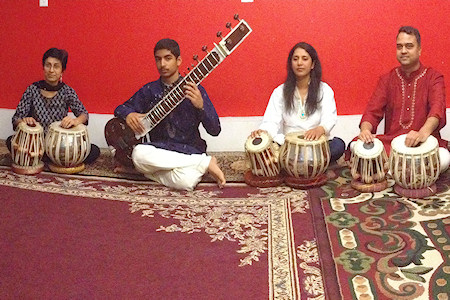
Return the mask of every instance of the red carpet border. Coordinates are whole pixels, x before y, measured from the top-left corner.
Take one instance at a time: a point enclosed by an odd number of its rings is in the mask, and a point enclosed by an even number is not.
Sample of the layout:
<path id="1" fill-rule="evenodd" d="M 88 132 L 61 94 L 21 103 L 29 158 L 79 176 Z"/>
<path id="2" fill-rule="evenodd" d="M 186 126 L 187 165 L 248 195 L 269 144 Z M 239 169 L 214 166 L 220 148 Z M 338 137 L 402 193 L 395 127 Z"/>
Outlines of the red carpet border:
<path id="1" fill-rule="evenodd" d="M 43 173 L 33 176 L 13 174 L 6 166 L 0 169 L 1 230 L 5 233 L 0 242 L 2 254 L 0 269 L 0 298 L 102 298 L 203 299 L 334 299 L 325 295 L 336 292 L 324 281 L 328 266 L 324 265 L 320 252 L 321 246 L 325 252 L 328 241 L 317 240 L 317 230 L 313 225 L 319 215 L 310 209 L 311 196 L 307 192 L 283 186 L 274 188 L 257 188 L 237 183 L 227 185 L 224 189 L 218 189 L 215 184 L 201 184 L 192 192 L 175 191 L 150 182 L 84 176 Z"/>

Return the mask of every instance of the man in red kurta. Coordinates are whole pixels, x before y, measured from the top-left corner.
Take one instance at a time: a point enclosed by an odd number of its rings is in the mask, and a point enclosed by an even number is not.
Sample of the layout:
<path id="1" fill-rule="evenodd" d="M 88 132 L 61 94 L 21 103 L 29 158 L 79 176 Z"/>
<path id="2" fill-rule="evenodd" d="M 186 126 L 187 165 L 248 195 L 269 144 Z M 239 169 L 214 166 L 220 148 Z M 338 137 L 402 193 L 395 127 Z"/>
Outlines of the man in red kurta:
<path id="1" fill-rule="evenodd" d="M 446 124 L 446 110 L 445 87 L 443 75 L 431 68 L 423 66 L 419 60 L 421 52 L 421 43 L 419 31 L 411 26 L 400 27 L 397 37 L 397 59 L 400 65 L 381 77 L 362 117 L 360 125 L 360 133 L 358 138 L 367 143 L 372 142 L 377 128 L 381 120 L 385 117 L 385 134 L 377 136 L 383 143 L 388 154 L 392 139 L 406 133 L 405 146 L 412 147 L 426 141 L 429 136 L 433 135 L 438 139 L 440 147 L 440 156 L 443 161 L 442 167 L 446 170 L 450 161 L 450 155 L 447 149 L 448 142 L 442 139 L 439 132 Z"/>

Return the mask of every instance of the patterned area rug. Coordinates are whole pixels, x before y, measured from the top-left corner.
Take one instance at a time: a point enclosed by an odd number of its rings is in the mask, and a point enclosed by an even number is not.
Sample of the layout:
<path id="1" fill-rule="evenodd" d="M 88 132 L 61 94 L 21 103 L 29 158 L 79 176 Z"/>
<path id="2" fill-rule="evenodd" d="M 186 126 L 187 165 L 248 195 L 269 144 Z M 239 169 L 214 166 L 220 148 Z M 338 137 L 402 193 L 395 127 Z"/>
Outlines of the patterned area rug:
<path id="1" fill-rule="evenodd" d="M 246 157 L 244 152 L 213 152 L 208 154 L 214 156 L 218 159 L 218 163 L 225 175 L 227 182 L 243 182 L 245 170 L 249 169 L 249 163 L 246 162 Z M 91 164 L 87 165 L 83 171 L 78 174 L 83 175 L 130 179 L 141 180 L 147 180 L 145 177 L 137 174 L 121 173 L 114 172 L 115 163 L 114 158 L 110 150 L 106 148 L 101 148 L 101 154 L 97 160 Z M 0 140 L 0 166 L 11 166 L 11 156 L 5 144 L 5 140 Z M 216 182 L 209 174 L 205 174 L 201 182 Z M 48 171 L 47 165 L 46 170 Z"/>
<path id="2" fill-rule="evenodd" d="M 134 181 L 102 177 L 54 174 L 45 172 L 32 176 L 14 174 L 8 167 L 0 167 L 0 230 L 2 234 L 0 240 L 0 298 L 55 298 L 85 298 L 218 299 L 332 299 L 338 293 L 331 260 L 320 253 L 327 253 L 328 241 L 321 237 L 326 230 L 312 226 L 321 218 L 320 204 L 315 212 L 311 208 L 311 201 L 319 203 L 319 199 L 309 192 L 282 186 L 274 188 L 254 188 L 241 183 L 233 183 L 220 190 L 215 184 L 202 183 L 192 192 L 175 191 L 147 181 Z M 323 196 L 323 191 L 314 190 Z"/>
<path id="3" fill-rule="evenodd" d="M 449 299 L 450 263 L 450 171 L 442 174 L 437 183 L 438 193 L 425 199 L 408 199 L 394 194 L 391 180 L 387 189 L 377 193 L 360 193 L 350 187 L 350 169 L 333 165 L 328 172 L 329 181 L 323 187 L 304 191 L 282 186 L 274 188 L 254 188 L 241 183 L 246 168 L 244 153 L 227 153 L 218 157 L 231 184 L 220 190 L 206 178 L 194 192 L 178 192 L 148 181 L 112 173 L 113 160 L 108 150 L 102 148 L 102 155 L 94 166 L 89 167 L 80 175 L 62 175 L 44 172 L 35 176 L 23 176 L 12 173 L 8 167 L 0 167 L 0 229 L 3 234 L 0 241 L 1 260 L 0 269 L 0 298 L 86 298 L 105 298 L 112 297 L 133 298 L 151 295 L 152 299 L 405 299 Z M 8 166 L 9 153 L 0 145 L 0 164 Z"/>
<path id="4" fill-rule="evenodd" d="M 321 202 L 325 217 L 328 239 L 330 241 L 340 287 L 340 295 L 344 299 L 449 299 L 450 293 L 450 172 L 443 173 L 437 182 L 438 194 L 424 199 L 410 199 L 399 196 L 392 191 L 394 182 L 390 181 L 387 190 L 375 193 L 360 193 L 350 187 L 351 176 L 348 168 L 343 168 L 335 179 L 322 188 L 328 193 Z"/>

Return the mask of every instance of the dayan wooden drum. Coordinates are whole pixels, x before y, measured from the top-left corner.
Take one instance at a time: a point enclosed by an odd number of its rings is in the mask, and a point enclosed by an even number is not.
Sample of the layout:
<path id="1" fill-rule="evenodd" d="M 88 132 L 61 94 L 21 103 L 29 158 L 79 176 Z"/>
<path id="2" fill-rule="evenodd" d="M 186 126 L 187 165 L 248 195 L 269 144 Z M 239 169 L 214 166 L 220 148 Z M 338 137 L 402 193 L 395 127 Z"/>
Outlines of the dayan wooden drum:
<path id="1" fill-rule="evenodd" d="M 279 185 L 283 182 L 283 178 L 280 173 L 281 170 L 278 157 L 279 153 L 278 145 L 275 144 L 269 134 L 262 132 L 258 137 L 249 137 L 245 144 L 245 150 L 251 166 L 251 171 L 246 172 L 244 178 L 247 184 L 254 186 L 262 187 L 275 186 Z"/>
<path id="2" fill-rule="evenodd" d="M 22 174 L 36 174 L 42 171 L 44 167 L 44 163 L 41 161 L 44 153 L 44 141 L 43 128 L 39 123 L 32 126 L 27 125 L 24 121 L 18 124 L 16 133 L 12 139 L 11 142 L 12 170 L 17 173 Z"/>
<path id="3" fill-rule="evenodd" d="M 80 172 L 85 169 L 84 161 L 90 152 L 91 146 L 86 125 L 80 124 L 70 128 L 64 128 L 60 127 L 61 121 L 50 124 L 45 140 L 45 147 L 46 153 L 52 162 L 48 165 L 51 171 L 59 173 L 68 173 L 68 174 Z"/>
<path id="4" fill-rule="evenodd" d="M 285 138 L 285 142 L 280 150 L 280 161 L 282 168 L 288 175 L 285 179 L 285 183 L 291 187 L 300 188 L 305 188 L 324 184 L 327 180 L 326 171 L 330 161 L 330 151 L 328 142 L 325 136 L 321 136 L 318 140 L 312 141 L 305 140 L 302 132 L 294 132 L 286 134 Z"/>
<path id="5" fill-rule="evenodd" d="M 386 175 L 389 169 L 389 161 L 383 143 L 378 139 L 376 137 L 372 143 L 365 143 L 361 140 L 357 140 L 354 144 L 350 161 L 351 165 L 351 174 L 353 178 L 351 186 L 356 189 L 363 192 L 375 192 L 383 190 L 387 188 L 387 184 Z"/>
<path id="6" fill-rule="evenodd" d="M 392 176 L 396 183 L 394 187 L 395 192 L 401 196 L 413 198 L 421 198 L 436 194 L 436 185 L 435 183 L 439 176 L 440 172 L 439 146 L 437 139 L 433 136 L 429 136 L 425 142 L 415 147 L 407 147 L 405 144 L 406 133 L 393 139 L 391 143 L 391 150 L 389 158 L 390 170 Z"/>

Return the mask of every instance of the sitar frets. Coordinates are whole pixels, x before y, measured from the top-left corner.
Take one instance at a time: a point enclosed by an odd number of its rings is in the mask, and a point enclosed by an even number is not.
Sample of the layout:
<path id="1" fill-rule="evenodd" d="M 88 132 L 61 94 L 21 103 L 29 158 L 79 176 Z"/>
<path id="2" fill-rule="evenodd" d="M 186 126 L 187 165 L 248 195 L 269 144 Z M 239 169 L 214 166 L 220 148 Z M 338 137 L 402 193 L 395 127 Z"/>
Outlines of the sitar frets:
<path id="1" fill-rule="evenodd" d="M 183 87 L 187 81 L 197 84 L 201 82 L 220 62 L 220 57 L 216 52 L 212 51 L 200 62 L 198 64 L 178 85 L 174 88 L 159 102 L 150 110 L 145 118 L 150 120 L 152 126 L 150 130 L 153 128 L 164 118 L 183 100 L 185 96 L 183 91 Z"/>

